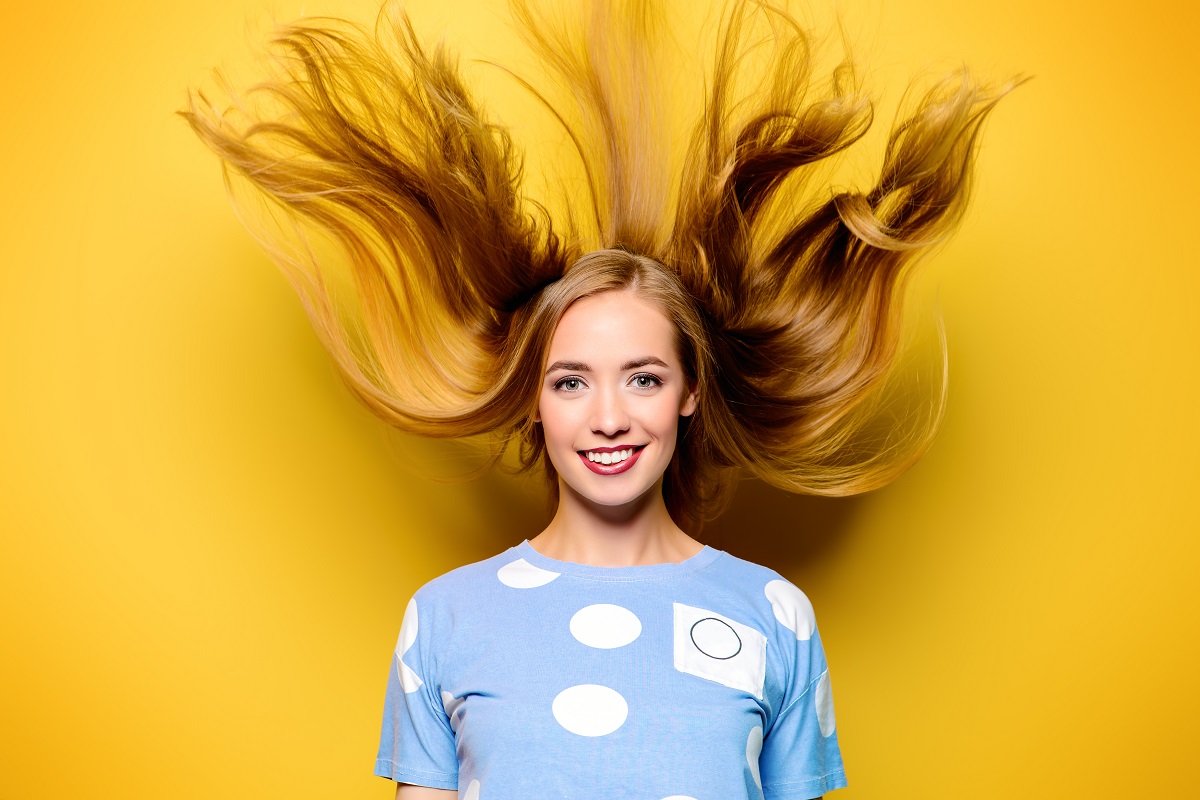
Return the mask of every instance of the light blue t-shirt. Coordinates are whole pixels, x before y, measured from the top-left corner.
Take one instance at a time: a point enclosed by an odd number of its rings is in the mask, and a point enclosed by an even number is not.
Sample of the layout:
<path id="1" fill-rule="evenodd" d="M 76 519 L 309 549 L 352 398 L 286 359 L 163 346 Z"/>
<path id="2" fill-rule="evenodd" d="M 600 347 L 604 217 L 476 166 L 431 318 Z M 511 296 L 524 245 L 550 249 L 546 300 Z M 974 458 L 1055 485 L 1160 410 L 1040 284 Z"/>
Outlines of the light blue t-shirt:
<path id="1" fill-rule="evenodd" d="M 526 541 L 492 558 L 454 570 L 419 588 L 406 609 L 388 683 L 376 774 L 401 782 L 453 790 L 467 800 L 757 800 L 761 798 L 813 798 L 845 784 L 826 663 L 810 604 L 801 591 L 772 571 L 709 547 L 681 563 L 611 568 L 563 562 L 542 556 Z"/>

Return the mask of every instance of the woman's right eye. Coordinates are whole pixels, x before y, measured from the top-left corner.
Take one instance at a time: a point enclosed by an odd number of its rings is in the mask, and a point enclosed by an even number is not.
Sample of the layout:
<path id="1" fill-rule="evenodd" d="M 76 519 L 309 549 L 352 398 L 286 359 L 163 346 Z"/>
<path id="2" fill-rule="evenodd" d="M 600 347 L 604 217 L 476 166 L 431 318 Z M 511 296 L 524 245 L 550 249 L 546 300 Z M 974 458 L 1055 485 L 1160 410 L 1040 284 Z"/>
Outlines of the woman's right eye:
<path id="1" fill-rule="evenodd" d="M 576 377 L 568 377 L 561 379 L 555 383 L 555 388 L 572 392 L 577 391 L 582 388 L 583 385 L 580 379 Z"/>

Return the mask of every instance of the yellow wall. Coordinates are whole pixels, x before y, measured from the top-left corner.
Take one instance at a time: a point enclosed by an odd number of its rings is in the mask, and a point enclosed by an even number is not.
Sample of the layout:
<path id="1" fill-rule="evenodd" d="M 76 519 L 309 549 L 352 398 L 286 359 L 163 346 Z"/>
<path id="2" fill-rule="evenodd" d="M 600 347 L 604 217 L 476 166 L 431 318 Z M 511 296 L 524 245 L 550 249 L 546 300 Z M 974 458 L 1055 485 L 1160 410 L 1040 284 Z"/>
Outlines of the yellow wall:
<path id="1" fill-rule="evenodd" d="M 422 476 L 453 473 L 459 451 L 385 433 L 342 390 L 289 291 L 229 213 L 215 163 L 172 112 L 211 66 L 237 60 L 264 34 L 267 8 L 286 20 L 301 10 L 296 0 L 214 0 L 204 2 L 26 3 L 7 12 L 0 98 L 4 190 L 0 195 L 0 682 L 0 798 L 388 797 L 390 786 L 371 774 L 386 670 L 407 596 L 422 582 L 459 563 L 484 557 L 534 532 L 541 514 L 538 498 L 507 477 L 448 487 Z M 965 61 L 999 75 L 1024 70 L 1037 78 L 1003 103 L 988 128 L 976 203 L 961 235 L 928 266 L 921 295 L 941 305 L 952 349 L 951 403 L 943 434 L 927 459 L 890 489 L 850 501 L 811 501 L 747 486 L 730 516 L 711 531 L 712 543 L 780 568 L 813 596 L 835 674 L 839 724 L 851 785 L 840 798 L 1181 797 L 1192 792 L 1197 691 L 1196 380 L 1200 283 L 1194 239 L 1198 207 L 1196 12 L 1159 3 L 903 0 L 840 3 L 886 105 L 911 71 Z M 410 3 L 420 26 L 487 52 L 499 12 L 461 1 L 438 13 L 430 0 Z M 307 11 L 370 17 L 373 2 L 307 0 Z M 747 543 L 747 527 L 772 531 Z"/>

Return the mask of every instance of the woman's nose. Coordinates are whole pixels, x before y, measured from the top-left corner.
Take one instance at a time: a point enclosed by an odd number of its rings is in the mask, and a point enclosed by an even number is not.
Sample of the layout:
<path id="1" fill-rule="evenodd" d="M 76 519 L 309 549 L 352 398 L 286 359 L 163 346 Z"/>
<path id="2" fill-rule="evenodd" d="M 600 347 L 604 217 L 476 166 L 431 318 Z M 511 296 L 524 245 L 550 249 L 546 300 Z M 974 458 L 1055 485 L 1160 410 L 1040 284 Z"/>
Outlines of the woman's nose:
<path id="1" fill-rule="evenodd" d="M 614 436 L 628 429 L 630 422 L 629 415 L 620 392 L 615 389 L 605 389 L 595 393 L 592 414 L 591 427 L 594 432 L 603 434 L 607 436 Z"/>

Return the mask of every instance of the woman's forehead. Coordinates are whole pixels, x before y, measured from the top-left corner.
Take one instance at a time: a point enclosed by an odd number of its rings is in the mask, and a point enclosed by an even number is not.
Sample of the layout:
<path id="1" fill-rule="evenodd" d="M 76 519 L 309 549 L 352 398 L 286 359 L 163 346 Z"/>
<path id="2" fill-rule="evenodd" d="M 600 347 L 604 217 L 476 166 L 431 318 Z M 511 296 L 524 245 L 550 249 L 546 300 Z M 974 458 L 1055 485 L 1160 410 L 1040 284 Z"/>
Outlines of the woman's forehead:
<path id="1" fill-rule="evenodd" d="M 547 363 L 563 360 L 585 364 L 597 369 L 652 357 L 668 362 L 675 362 L 676 334 L 674 325 L 658 307 L 627 289 L 600 293 L 582 298 L 571 305 L 563 315 L 551 341 Z"/>

